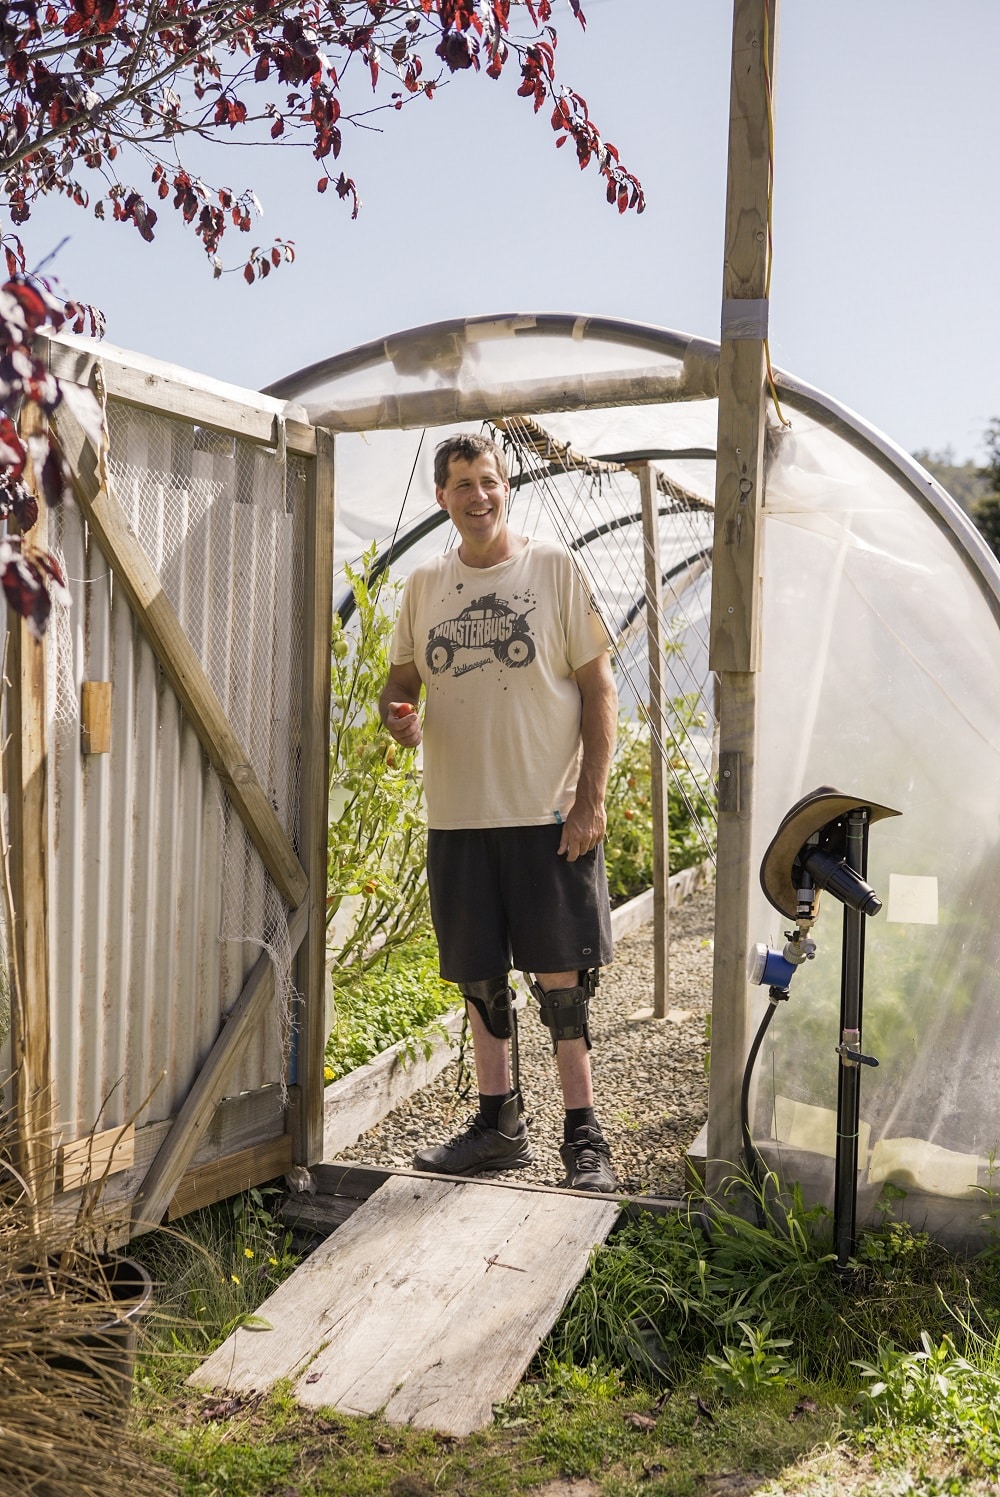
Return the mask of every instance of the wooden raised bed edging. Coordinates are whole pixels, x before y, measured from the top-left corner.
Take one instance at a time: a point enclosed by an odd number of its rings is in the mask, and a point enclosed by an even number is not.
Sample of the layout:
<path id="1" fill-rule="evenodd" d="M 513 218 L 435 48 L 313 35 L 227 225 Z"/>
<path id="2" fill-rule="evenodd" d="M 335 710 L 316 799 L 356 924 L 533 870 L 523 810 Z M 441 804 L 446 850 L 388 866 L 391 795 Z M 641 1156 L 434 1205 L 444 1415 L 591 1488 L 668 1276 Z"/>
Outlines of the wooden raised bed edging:
<path id="1" fill-rule="evenodd" d="M 380 1054 L 375 1059 L 326 1087 L 324 1097 L 323 1157 L 326 1161 L 350 1146 L 408 1098 L 431 1083 L 450 1061 L 461 1032 L 463 1013 L 459 1007 L 442 1017 L 443 1033 L 431 1037 L 426 1055 L 422 1040 L 405 1039 Z M 651 888 L 612 911 L 612 934 L 616 940 L 652 920 L 654 892 Z M 669 905 L 676 908 L 710 880 L 715 866 L 710 858 L 672 876 L 669 881 Z"/>

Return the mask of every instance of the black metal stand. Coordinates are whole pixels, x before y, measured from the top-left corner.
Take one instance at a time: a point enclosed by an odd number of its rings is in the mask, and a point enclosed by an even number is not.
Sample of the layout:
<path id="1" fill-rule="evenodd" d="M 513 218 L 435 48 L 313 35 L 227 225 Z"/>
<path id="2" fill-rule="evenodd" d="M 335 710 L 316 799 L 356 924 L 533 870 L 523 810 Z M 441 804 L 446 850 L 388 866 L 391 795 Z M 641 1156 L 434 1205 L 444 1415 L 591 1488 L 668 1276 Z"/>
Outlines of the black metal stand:
<path id="1" fill-rule="evenodd" d="M 840 1040 L 837 1050 L 841 1060 L 838 1083 L 834 1211 L 834 1243 L 838 1268 L 845 1268 L 855 1249 L 861 1065 L 877 1066 L 877 1060 L 861 1053 L 865 916 L 857 909 L 844 903 L 841 991 Z M 866 882 L 869 820 L 867 808 L 862 808 L 848 815 L 845 863 Z"/>

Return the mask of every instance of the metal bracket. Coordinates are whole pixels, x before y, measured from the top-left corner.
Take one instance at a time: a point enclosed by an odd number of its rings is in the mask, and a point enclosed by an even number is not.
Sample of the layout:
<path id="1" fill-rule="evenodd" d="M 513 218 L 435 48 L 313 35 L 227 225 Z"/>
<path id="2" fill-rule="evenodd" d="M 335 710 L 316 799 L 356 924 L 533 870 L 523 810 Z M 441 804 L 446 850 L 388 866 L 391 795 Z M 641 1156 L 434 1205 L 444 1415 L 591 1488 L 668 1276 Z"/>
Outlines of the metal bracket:
<path id="1" fill-rule="evenodd" d="M 741 762 L 742 756 L 739 751 L 722 751 L 719 755 L 718 800 L 718 812 L 739 812 L 741 808 Z"/>

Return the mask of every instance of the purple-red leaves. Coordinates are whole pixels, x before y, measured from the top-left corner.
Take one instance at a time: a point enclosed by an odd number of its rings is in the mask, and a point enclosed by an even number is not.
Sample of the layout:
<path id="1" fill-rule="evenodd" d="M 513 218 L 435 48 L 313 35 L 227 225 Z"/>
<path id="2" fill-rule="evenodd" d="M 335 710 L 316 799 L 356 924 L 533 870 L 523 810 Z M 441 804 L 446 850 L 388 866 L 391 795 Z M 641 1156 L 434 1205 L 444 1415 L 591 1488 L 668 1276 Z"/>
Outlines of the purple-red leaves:
<path id="1" fill-rule="evenodd" d="M 335 187 L 338 195 L 342 200 L 350 198 L 353 204 L 351 218 L 356 219 L 360 210 L 361 202 L 353 179 L 348 178 L 342 173 L 335 183 Z"/>
<path id="2" fill-rule="evenodd" d="M 479 44 L 475 37 L 471 37 L 460 31 L 451 30 L 445 34 L 435 51 L 436 55 L 443 59 L 451 72 L 471 68 L 479 68 L 478 57 Z"/>
<path id="3" fill-rule="evenodd" d="M 242 270 L 243 276 L 248 284 L 253 284 L 256 279 L 266 279 L 273 268 L 277 269 L 283 260 L 290 263 L 295 260 L 294 242 L 278 240 L 269 250 L 255 246 L 251 251 L 247 261 Z"/>
<path id="4" fill-rule="evenodd" d="M 157 220 L 157 214 L 145 201 L 138 192 L 131 191 L 123 199 L 119 196 L 113 197 L 113 212 L 115 220 L 121 222 L 133 222 L 141 237 L 149 243 L 154 237 L 153 229 Z"/>
<path id="5" fill-rule="evenodd" d="M 15 481 L 21 478 L 27 458 L 27 452 L 18 435 L 15 427 L 9 416 L 4 415 L 0 420 L 0 465 L 10 479 Z"/>
<path id="6" fill-rule="evenodd" d="M 56 377 L 47 369 L 44 356 L 34 352 L 34 337 L 42 327 L 60 328 L 68 316 L 79 318 L 85 310 L 58 300 L 45 282 L 17 272 L 0 289 L 0 519 L 13 519 L 22 534 L 5 533 L 0 541 L 0 582 L 10 606 L 27 621 L 36 638 L 45 632 L 53 601 L 69 601 L 65 583 L 54 557 L 30 544 L 26 536 L 38 520 L 38 499 L 28 486 L 31 481 L 49 505 L 61 500 L 68 480 L 61 459 L 44 429 L 23 438 L 10 413 L 26 403 L 33 403 L 46 412 L 53 411 L 63 395 Z M 8 264 L 23 264 L 23 248 L 15 236 L 4 244 Z"/>
<path id="7" fill-rule="evenodd" d="M 38 518 L 39 509 L 36 497 L 27 490 L 23 484 L 12 484 L 9 492 L 12 494 L 10 508 L 14 518 L 22 531 L 28 531 L 34 526 Z M 50 448 L 47 458 L 52 456 Z M 49 500 L 50 506 L 53 501 Z"/>
<path id="8" fill-rule="evenodd" d="M 26 547 L 22 538 L 10 536 L 0 541 L 0 568 L 4 593 L 10 606 L 27 621 L 29 628 L 36 638 L 41 638 L 47 627 L 53 599 L 62 603 L 70 601 L 65 581 L 55 558 L 50 553 Z"/>
<path id="9" fill-rule="evenodd" d="M 3 287 L 4 294 L 16 305 L 16 312 L 12 306 L 7 312 L 8 319 L 25 335 L 17 341 L 27 342 L 38 328 L 57 315 L 61 316 L 61 307 L 39 283 L 32 283 L 22 278 L 14 278 Z"/>
<path id="10" fill-rule="evenodd" d="M 8 275 L 11 279 L 25 270 L 25 251 L 22 243 L 16 235 L 9 235 L 3 241 L 3 245 Z"/>
<path id="11" fill-rule="evenodd" d="M 614 207 L 643 209 L 642 188 L 602 140 L 581 98 L 557 84 L 552 0 L 408 0 L 233 0 L 164 0 L 155 10 L 117 0 L 21 0 L 0 8 L 0 65 L 7 89 L 0 110 L 4 168 L 0 199 L 9 226 L 26 222 L 40 196 L 57 193 L 81 207 L 89 201 L 82 166 L 105 180 L 93 214 L 131 223 L 145 240 L 153 237 L 157 213 L 129 181 L 118 178 L 116 161 L 133 151 L 153 174 L 152 203 L 169 201 L 201 240 L 215 272 L 221 267 L 217 251 L 226 231 L 243 232 L 251 222 L 247 206 L 227 201 L 188 171 L 182 147 L 188 131 L 207 137 L 244 130 L 250 140 L 308 144 L 316 161 L 338 161 L 344 146 L 342 110 L 350 120 L 387 106 L 399 111 L 420 94 L 432 100 L 439 84 L 455 73 L 482 71 L 497 80 L 511 62 L 515 89 L 538 111 L 547 108 L 558 147 L 571 138 L 580 168 L 597 164 Z M 360 200 L 352 177 L 323 172 L 320 190 L 331 180 L 356 217 Z M 570 0 L 572 15 L 585 26 L 581 0 Z M 19 268 L 7 246 L 7 271 Z"/>
<path id="12" fill-rule="evenodd" d="M 214 124 L 219 125 L 227 124 L 232 129 L 246 121 L 247 117 L 247 110 L 245 105 L 240 101 L 222 94 L 217 102 L 214 114 Z"/>

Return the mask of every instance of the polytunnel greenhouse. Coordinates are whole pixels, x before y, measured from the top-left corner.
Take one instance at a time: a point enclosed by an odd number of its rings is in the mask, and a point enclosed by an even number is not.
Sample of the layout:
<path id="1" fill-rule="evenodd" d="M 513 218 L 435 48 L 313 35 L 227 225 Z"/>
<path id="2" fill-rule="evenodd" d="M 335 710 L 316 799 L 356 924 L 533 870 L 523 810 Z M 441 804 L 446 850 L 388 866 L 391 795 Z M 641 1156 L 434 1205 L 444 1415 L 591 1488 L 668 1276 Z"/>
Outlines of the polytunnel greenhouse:
<path id="1" fill-rule="evenodd" d="M 751 893 L 749 913 L 716 905 L 716 947 L 741 956 L 758 941 L 781 947 L 784 923 L 757 881 L 760 861 L 789 806 L 822 785 L 899 813 L 872 826 L 867 875 L 883 909 L 865 924 L 864 1049 L 879 1061 L 862 1075 L 858 1148 L 859 1216 L 867 1218 L 887 1185 L 899 1212 L 946 1237 L 967 1237 L 984 1215 L 1000 1133 L 993 1081 L 1000 1061 L 997 983 L 1000 949 L 991 909 L 1000 863 L 1000 568 L 962 511 L 920 466 L 856 415 L 800 381 L 778 373 L 768 411 L 759 577 L 759 648 L 752 803 L 738 813 L 751 816 Z M 680 772 L 677 792 L 714 776 L 711 722 L 728 685 L 709 666 L 719 349 L 715 344 L 655 327 L 586 317 L 541 315 L 477 318 L 415 329 L 316 364 L 273 385 L 267 394 L 303 406 L 311 422 L 336 433 L 335 604 L 348 604 L 344 566 L 357 566 L 370 546 L 397 577 L 451 542 L 431 479 L 434 446 L 452 430 L 492 428 L 511 456 L 513 527 L 560 541 L 575 555 L 609 629 L 625 708 L 640 717 L 647 690 L 644 575 L 650 546 L 641 525 L 640 470 L 650 464 L 656 498 L 666 697 L 696 699 L 710 725 L 673 753 L 669 712 L 659 749 Z M 819 948 L 777 1014 L 757 1061 L 750 1113 L 755 1146 L 784 1183 L 801 1182 L 809 1198 L 829 1200 L 836 1143 L 841 909 L 830 899 L 812 932 Z M 710 1108 L 732 1104 L 743 1066 L 712 1055 Z M 746 983 L 741 1023 L 752 1034 L 768 1002 L 763 990 Z M 726 807 L 704 830 L 706 850 L 725 847 Z M 716 989 L 713 1030 L 724 1022 Z"/>

